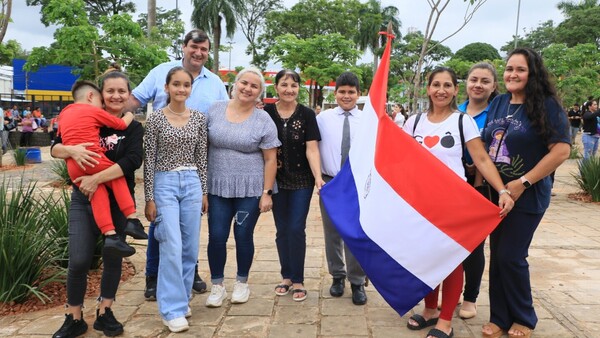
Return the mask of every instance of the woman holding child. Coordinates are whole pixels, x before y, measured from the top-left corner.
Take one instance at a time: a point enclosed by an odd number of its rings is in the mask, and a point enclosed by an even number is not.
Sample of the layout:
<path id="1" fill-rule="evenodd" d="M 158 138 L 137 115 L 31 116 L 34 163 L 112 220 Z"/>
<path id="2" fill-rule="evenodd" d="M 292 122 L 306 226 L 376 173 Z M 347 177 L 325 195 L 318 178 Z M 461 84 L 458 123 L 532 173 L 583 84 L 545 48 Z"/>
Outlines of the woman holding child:
<path id="1" fill-rule="evenodd" d="M 53 336 L 54 338 L 73 337 L 84 334 L 88 327 L 82 316 L 82 308 L 87 285 L 87 276 L 93 257 L 100 231 L 96 225 L 90 206 L 89 198 L 100 184 L 118 177 L 124 176 L 133 197 L 135 184 L 134 173 L 142 164 L 143 152 L 142 146 L 143 128 L 139 122 L 133 121 L 125 130 L 119 131 L 108 128 L 101 128 L 100 141 L 104 148 L 106 157 L 115 162 L 113 166 L 99 173 L 89 176 L 82 176 L 79 180 L 79 188 L 73 187 L 69 212 L 69 264 L 67 278 L 67 305 L 64 323 Z M 117 321 L 111 309 L 115 298 L 121 275 L 122 257 L 103 254 L 103 270 L 98 307 L 94 324 L 94 329 L 102 331 L 106 336 L 114 336 L 123 333 L 123 325 Z M 128 76 L 113 67 L 101 78 L 100 85 L 105 110 L 112 115 L 120 117 L 131 92 Z M 58 137 L 50 152 L 56 158 L 72 158 L 81 166 L 92 166 L 98 162 L 94 159 L 100 155 L 87 150 L 88 143 L 71 146 L 63 145 Z M 113 195 L 110 199 L 112 217 L 117 233 L 124 238 L 124 227 L 127 221 L 125 216 L 121 213 Z"/>

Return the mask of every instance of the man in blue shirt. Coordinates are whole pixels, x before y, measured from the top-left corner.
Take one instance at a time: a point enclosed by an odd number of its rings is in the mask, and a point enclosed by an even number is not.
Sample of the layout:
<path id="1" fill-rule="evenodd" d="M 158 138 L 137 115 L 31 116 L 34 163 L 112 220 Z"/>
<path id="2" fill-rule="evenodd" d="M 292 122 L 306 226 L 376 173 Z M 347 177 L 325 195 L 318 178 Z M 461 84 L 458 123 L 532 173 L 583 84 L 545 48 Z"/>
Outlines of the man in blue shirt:
<path id="1" fill-rule="evenodd" d="M 208 58 L 210 47 L 210 42 L 206 32 L 195 28 L 185 35 L 183 45 L 183 59 L 163 63 L 152 69 L 142 82 L 132 91 L 126 110 L 133 111 L 152 100 L 154 110 L 167 106 L 167 95 L 165 87 L 167 73 L 174 67 L 181 66 L 193 74 L 192 93 L 186 102 L 187 107 L 206 113 L 209 107 L 216 101 L 229 100 L 228 95 L 222 80 L 215 74 L 211 72 L 204 66 Z M 154 236 L 154 224 L 151 223 L 149 233 L 146 268 L 146 286 L 144 295 L 147 300 L 156 300 L 156 288 L 159 259 L 159 246 Z M 199 277 L 197 265 L 193 286 L 193 290 L 199 293 L 207 291 L 207 284 Z"/>

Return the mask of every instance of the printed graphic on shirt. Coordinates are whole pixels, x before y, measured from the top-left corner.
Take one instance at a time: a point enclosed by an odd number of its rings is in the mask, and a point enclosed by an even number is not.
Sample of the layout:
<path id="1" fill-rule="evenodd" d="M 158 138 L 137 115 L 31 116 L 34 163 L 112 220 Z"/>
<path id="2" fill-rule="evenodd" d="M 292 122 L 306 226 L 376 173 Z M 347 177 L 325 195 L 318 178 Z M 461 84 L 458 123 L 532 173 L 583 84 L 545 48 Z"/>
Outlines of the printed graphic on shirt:
<path id="1" fill-rule="evenodd" d="M 526 172 L 523 168 L 523 158 L 518 154 L 512 156 L 506 143 L 506 137 L 505 133 L 521 133 L 525 132 L 521 121 L 509 118 L 501 118 L 492 122 L 501 125 L 492 130 L 492 141 L 491 141 L 488 153 L 491 159 L 494 161 L 499 172 L 503 176 L 515 178 L 523 176 Z"/>
<path id="2" fill-rule="evenodd" d="M 444 148 L 450 149 L 450 148 L 454 147 L 455 143 L 455 138 L 450 131 L 447 131 L 441 139 L 439 135 L 428 136 L 414 135 L 414 139 L 421 144 L 423 144 L 429 148 L 432 148 L 439 144 Z"/>
<path id="3" fill-rule="evenodd" d="M 121 139 L 124 139 L 124 136 L 119 136 L 115 134 L 110 135 L 104 138 L 100 137 L 100 146 L 106 151 L 113 150 L 118 143 Z"/>

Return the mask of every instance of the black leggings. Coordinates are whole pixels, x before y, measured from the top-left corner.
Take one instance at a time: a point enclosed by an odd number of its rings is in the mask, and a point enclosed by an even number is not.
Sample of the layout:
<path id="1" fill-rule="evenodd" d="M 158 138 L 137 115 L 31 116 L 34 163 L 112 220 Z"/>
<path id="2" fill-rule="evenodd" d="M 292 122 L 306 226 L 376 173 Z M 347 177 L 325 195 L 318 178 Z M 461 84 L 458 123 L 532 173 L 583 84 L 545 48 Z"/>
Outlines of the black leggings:
<path id="1" fill-rule="evenodd" d="M 465 283 L 463 295 L 463 300 L 466 301 L 475 303 L 479 293 L 482 277 L 484 272 L 485 264 L 484 247 L 485 239 L 463 262 L 463 266 L 465 277 Z"/>
<path id="2" fill-rule="evenodd" d="M 69 212 L 69 259 L 67 281 L 67 304 L 74 306 L 83 305 L 87 284 L 87 275 L 92 262 L 98 238 L 101 234 L 94 220 L 89 200 L 75 187 L 71 196 L 71 204 Z M 103 268 L 100 289 L 100 297 L 108 299 L 114 299 L 120 281 L 121 273 L 122 257 L 108 256 L 102 256 Z M 111 198 L 111 212 L 116 231 L 124 239 L 123 229 L 127 219 L 120 211 L 113 198 Z"/>

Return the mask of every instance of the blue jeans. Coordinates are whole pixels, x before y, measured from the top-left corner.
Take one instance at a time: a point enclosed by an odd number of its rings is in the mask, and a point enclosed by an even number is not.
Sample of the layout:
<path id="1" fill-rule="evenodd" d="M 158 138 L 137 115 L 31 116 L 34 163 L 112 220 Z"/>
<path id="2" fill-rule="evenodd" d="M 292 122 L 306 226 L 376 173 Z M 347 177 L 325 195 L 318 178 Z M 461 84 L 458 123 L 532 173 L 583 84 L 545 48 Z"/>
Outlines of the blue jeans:
<path id="1" fill-rule="evenodd" d="M 151 222 L 149 227 L 148 236 L 148 240 L 146 252 L 146 266 L 145 271 L 146 269 L 145 276 L 151 276 L 155 277 L 158 275 L 159 257 L 159 245 L 157 241 L 154 236 L 155 227 L 155 223 Z"/>
<path id="2" fill-rule="evenodd" d="M 226 244 L 230 233 L 232 221 L 234 225 L 234 235 L 236 246 L 237 272 L 237 280 L 241 282 L 247 282 L 250 268 L 253 260 L 254 252 L 253 232 L 260 214 L 258 197 L 232 198 L 225 198 L 209 194 L 208 197 L 209 206 L 208 217 L 209 235 L 207 252 L 212 284 L 221 284 L 224 279 L 224 268 L 226 263 L 227 253 Z"/>
<path id="3" fill-rule="evenodd" d="M 583 134 L 582 136 L 582 140 L 584 148 L 584 155 L 583 153 L 584 159 L 586 159 L 595 156 L 596 153 L 598 149 L 598 145 L 599 139 L 596 135 Z"/>
<path id="4" fill-rule="evenodd" d="M 160 246 L 160 257 L 157 288 L 157 298 L 160 315 L 167 320 L 182 317 L 186 314 L 191 294 L 195 266 L 198 255 L 199 236 L 202 207 L 202 190 L 200 180 L 195 169 L 186 171 L 155 172 L 154 194 L 157 211 L 155 222 L 154 235 Z"/>
<path id="5" fill-rule="evenodd" d="M 579 127 L 576 127 L 570 126 L 570 132 L 571 142 L 573 146 L 575 143 L 576 136 L 579 130 Z"/>
<path id="6" fill-rule="evenodd" d="M 273 215 L 277 229 L 276 238 L 276 242 L 281 268 L 281 274 L 283 279 L 289 279 L 294 283 L 303 283 L 304 279 L 304 267 L 306 248 L 306 235 L 305 230 L 308 211 L 313 192 L 313 187 L 295 190 L 279 189 L 279 192 L 273 196 Z"/>

